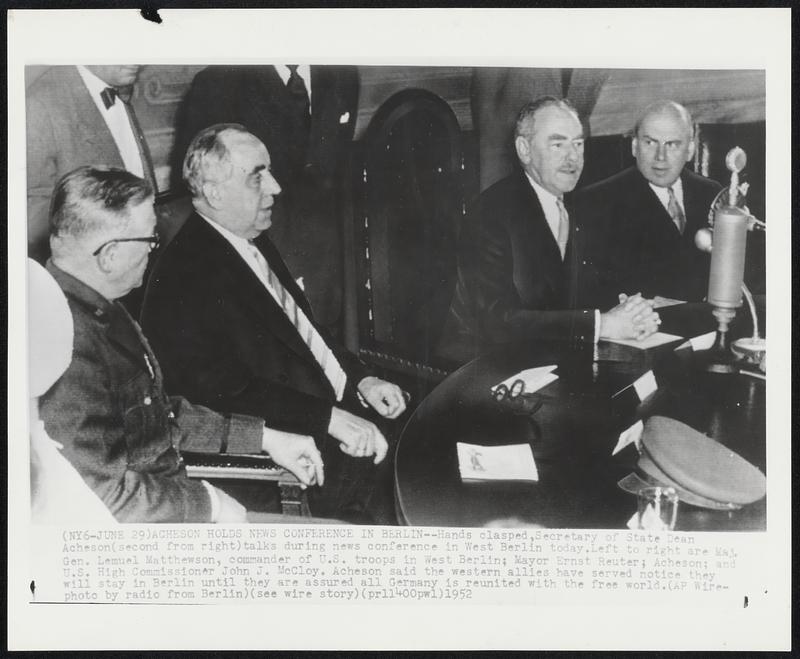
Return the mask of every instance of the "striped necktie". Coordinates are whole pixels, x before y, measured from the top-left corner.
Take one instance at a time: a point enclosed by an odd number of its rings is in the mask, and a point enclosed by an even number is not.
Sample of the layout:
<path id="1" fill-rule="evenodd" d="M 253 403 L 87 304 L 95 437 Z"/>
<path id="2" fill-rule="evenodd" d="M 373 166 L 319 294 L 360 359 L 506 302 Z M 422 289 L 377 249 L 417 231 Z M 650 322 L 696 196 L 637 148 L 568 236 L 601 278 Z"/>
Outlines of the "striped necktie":
<path id="1" fill-rule="evenodd" d="M 676 198 L 673 188 L 670 186 L 668 189 L 668 205 L 667 210 L 678 230 L 681 235 L 683 235 L 685 229 L 686 221 L 684 213 Z"/>
<path id="2" fill-rule="evenodd" d="M 561 198 L 559 197 L 556 201 L 559 212 L 559 223 L 557 240 L 562 259 L 563 260 L 565 255 L 569 234 L 569 216 Z"/>
<path id="3" fill-rule="evenodd" d="M 253 244 L 249 247 L 260 268 L 263 277 L 262 281 L 283 310 L 290 321 L 319 364 L 335 393 L 337 401 L 342 400 L 347 380 L 345 373 L 332 351 L 306 315 L 280 281 L 268 264 L 262 253 Z"/>

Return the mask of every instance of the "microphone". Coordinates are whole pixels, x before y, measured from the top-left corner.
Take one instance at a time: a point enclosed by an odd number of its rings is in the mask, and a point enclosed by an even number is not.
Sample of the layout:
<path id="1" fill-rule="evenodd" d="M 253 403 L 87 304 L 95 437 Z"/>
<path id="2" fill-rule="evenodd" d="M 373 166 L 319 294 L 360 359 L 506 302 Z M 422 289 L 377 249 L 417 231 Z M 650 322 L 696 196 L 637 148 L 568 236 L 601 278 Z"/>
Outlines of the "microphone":
<path id="1" fill-rule="evenodd" d="M 726 156 L 725 163 L 731 174 L 730 184 L 720 192 L 712 203 L 709 213 L 710 228 L 700 229 L 695 236 L 695 243 L 698 248 L 711 254 L 707 301 L 713 306 L 713 314 L 719 323 L 715 344 L 709 352 L 708 370 L 722 373 L 739 372 L 734 362 L 736 356 L 746 357 L 748 361 L 759 363 L 766 351 L 765 343 L 758 335 L 758 321 L 752 297 L 743 280 L 746 254 L 747 232 L 756 228 L 764 230 L 765 225 L 750 214 L 745 204 L 748 184 L 739 185 L 739 174 L 746 165 L 747 159 L 745 151 L 737 146 L 730 150 Z M 754 333 L 752 339 L 741 339 L 734 344 L 735 356 L 730 350 L 728 340 L 728 329 L 737 309 L 742 306 L 743 291 L 746 296 L 753 320 Z"/>

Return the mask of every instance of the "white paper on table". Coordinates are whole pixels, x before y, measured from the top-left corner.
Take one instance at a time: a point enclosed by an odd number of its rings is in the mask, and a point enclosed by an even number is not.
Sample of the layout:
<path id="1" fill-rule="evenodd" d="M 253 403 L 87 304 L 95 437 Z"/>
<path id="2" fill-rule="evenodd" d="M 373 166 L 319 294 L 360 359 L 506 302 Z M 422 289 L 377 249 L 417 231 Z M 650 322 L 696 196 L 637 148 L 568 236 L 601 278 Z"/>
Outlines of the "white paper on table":
<path id="1" fill-rule="evenodd" d="M 658 385 L 652 370 L 649 370 L 635 381 L 631 384 L 625 387 L 611 397 L 615 398 L 630 388 L 633 387 L 640 401 L 644 400 L 651 394 L 657 390 Z"/>
<path id="2" fill-rule="evenodd" d="M 642 420 L 640 420 L 634 424 L 620 434 L 617 444 L 612 452 L 612 456 L 617 454 L 624 448 L 634 442 L 639 449 L 640 447 L 641 437 L 644 429 Z"/>
<path id="3" fill-rule="evenodd" d="M 687 303 L 685 301 L 664 297 L 656 295 L 653 299 L 654 304 L 653 307 L 655 309 L 678 305 Z"/>
<path id="4" fill-rule="evenodd" d="M 640 349 L 649 349 L 663 344 L 682 339 L 683 337 L 673 334 L 657 332 L 644 339 L 603 339 L 611 342 L 629 346 Z"/>
<path id="5" fill-rule="evenodd" d="M 492 392 L 501 384 L 503 384 L 510 389 L 512 385 L 516 380 L 521 379 L 524 383 L 524 393 L 532 393 L 540 389 L 554 380 L 558 379 L 558 375 L 552 372 L 557 368 L 557 364 L 547 366 L 537 367 L 524 370 L 491 387 Z"/>
<path id="6" fill-rule="evenodd" d="M 522 444 L 495 446 L 483 446 L 458 442 L 456 446 L 460 473 L 462 480 L 513 480 L 538 481 L 538 473 L 531 448 L 529 444 Z"/>
<path id="7" fill-rule="evenodd" d="M 691 338 L 676 347 L 675 350 L 679 350 L 685 348 L 690 347 L 695 351 L 709 350 L 713 346 L 716 336 L 716 332 L 713 331 L 708 333 Z"/>

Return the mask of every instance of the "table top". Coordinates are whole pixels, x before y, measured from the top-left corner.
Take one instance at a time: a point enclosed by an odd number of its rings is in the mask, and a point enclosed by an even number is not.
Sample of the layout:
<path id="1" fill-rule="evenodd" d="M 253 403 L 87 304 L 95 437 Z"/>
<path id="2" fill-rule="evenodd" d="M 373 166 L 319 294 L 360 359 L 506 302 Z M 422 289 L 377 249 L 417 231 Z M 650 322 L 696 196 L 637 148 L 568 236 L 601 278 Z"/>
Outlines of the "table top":
<path id="1" fill-rule="evenodd" d="M 639 456 L 633 444 L 612 457 L 620 433 L 638 420 L 658 413 L 678 420 L 719 441 L 766 473 L 765 381 L 741 374 L 708 373 L 698 367 L 695 353 L 687 349 L 676 351 L 677 342 L 646 350 L 602 341 L 598 346 L 539 341 L 509 346 L 476 359 L 451 374 L 425 398 L 408 421 L 399 440 L 395 458 L 395 486 L 399 519 L 403 524 L 477 527 L 495 520 L 510 519 L 551 528 L 623 528 L 637 508 L 636 496 L 621 490 L 616 483 L 633 470 Z M 455 442 L 466 442 L 485 446 L 530 443 L 539 475 L 539 482 L 481 481 L 461 482 Z M 490 387 L 528 367 L 557 364 L 558 379 L 537 392 L 544 404 L 533 416 L 514 414 L 491 399 Z M 766 523 L 765 499 L 735 511 L 716 511 L 698 508 L 681 502 L 676 530 L 764 530 Z M 716 323 L 707 304 L 686 304 L 660 309 L 663 331 L 689 338 L 714 330 Z M 640 403 L 637 397 L 616 394 L 651 369 L 659 386 L 657 392 Z M 751 331 L 749 319 L 737 320 L 743 331 L 731 330 L 735 337 Z"/>

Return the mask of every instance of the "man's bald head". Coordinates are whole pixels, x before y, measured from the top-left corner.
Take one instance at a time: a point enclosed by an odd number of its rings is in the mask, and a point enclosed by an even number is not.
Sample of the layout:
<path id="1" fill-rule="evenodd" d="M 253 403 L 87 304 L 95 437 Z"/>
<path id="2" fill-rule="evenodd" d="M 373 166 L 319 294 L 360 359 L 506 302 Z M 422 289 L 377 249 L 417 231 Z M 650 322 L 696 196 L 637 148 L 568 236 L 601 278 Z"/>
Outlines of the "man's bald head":
<path id="1" fill-rule="evenodd" d="M 694 124 L 690 113 L 681 105 L 673 101 L 659 101 L 647 106 L 637 122 L 632 143 L 632 153 L 637 162 L 637 167 L 644 177 L 652 184 L 661 187 L 671 187 L 679 177 L 685 163 L 692 159 L 695 151 Z"/>

